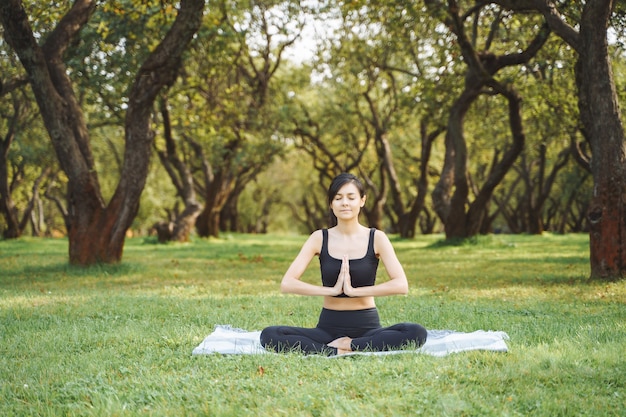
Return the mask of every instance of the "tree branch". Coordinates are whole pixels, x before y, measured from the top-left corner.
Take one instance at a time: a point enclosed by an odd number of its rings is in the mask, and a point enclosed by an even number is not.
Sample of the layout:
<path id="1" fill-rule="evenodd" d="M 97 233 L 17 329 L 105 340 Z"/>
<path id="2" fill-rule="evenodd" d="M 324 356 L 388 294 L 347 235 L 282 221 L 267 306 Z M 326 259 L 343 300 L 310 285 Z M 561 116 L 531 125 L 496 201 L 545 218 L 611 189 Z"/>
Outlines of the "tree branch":
<path id="1" fill-rule="evenodd" d="M 554 32 L 576 51 L 580 51 L 580 37 L 578 32 L 566 22 L 558 10 L 553 1 L 547 0 L 493 0 L 492 3 L 497 4 L 506 9 L 521 12 L 535 11 L 541 13 L 544 17 L 550 29 Z"/>

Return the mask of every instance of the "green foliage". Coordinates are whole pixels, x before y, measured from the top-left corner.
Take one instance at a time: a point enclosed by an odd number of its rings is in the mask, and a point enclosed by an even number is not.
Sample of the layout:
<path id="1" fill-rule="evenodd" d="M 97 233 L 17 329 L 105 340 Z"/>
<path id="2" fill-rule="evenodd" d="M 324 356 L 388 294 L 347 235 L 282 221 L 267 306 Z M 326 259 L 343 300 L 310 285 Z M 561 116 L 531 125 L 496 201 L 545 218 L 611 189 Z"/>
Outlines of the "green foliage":
<path id="1" fill-rule="evenodd" d="M 159 0 L 116 0 L 104 2 L 97 8 L 93 16 L 81 33 L 79 41 L 67 52 L 69 68 L 77 90 L 81 92 L 81 102 L 92 126 L 111 125 L 122 126 L 125 114 L 127 93 L 141 64 L 146 58 L 149 52 L 154 49 L 175 18 L 176 10 L 172 4 Z"/>
<path id="2" fill-rule="evenodd" d="M 241 178 L 244 169 L 258 168 L 239 203 L 244 231 L 253 229 L 266 202 L 272 207 L 268 222 L 268 230 L 309 231 L 311 224 L 323 225 L 325 209 L 316 203 L 324 192 L 328 175 L 339 169 L 359 169 L 371 175 L 379 189 L 389 185 L 375 174 L 381 159 L 370 138 L 373 133 L 371 113 L 363 94 L 368 93 L 379 115 L 391 114 L 384 124 L 403 195 L 415 198 L 423 125 L 430 131 L 446 124 L 450 105 L 463 87 L 465 66 L 460 57 L 457 38 L 440 22 L 442 17 L 421 2 L 345 1 L 334 2 L 260 1 L 241 2 L 223 0 L 208 2 L 203 25 L 186 54 L 184 69 L 168 94 L 175 138 L 183 158 L 194 173 L 197 185 L 203 183 L 202 161 L 186 147 L 185 137 L 199 141 L 213 170 Z M 87 120 L 98 177 L 105 201 L 112 195 L 119 180 L 119 167 L 123 157 L 126 93 L 139 66 L 175 18 L 177 2 L 161 0 L 118 0 L 98 2 L 94 15 L 64 56 Z M 539 153 L 545 146 L 549 170 L 573 138 L 581 142 L 573 72 L 576 55 L 554 34 L 530 65 L 499 72 L 499 80 L 513 83 L 523 98 L 523 120 L 527 140 L 523 158 L 507 176 L 495 192 L 500 201 L 513 190 L 510 206 L 519 206 L 523 194 L 517 182 L 520 171 L 528 170 L 536 187 L 542 176 L 536 165 Z M 508 13 L 492 5 L 474 9 L 466 25 L 467 34 L 478 52 L 515 53 L 527 46 L 541 21 L 536 15 Z M 501 151 L 510 138 L 505 101 L 483 96 L 471 109 L 464 123 L 470 156 L 469 170 L 474 185 L 484 182 L 496 148 Z M 14 198 L 19 208 L 26 206 L 25 194 L 41 166 L 53 165 L 49 142 L 38 119 L 23 125 L 9 155 L 10 163 L 28 165 L 26 179 Z M 153 165 L 133 229 L 145 234 L 175 204 L 177 196 L 163 169 Z M 590 179 L 580 185 L 584 174 L 571 159 L 556 180 L 544 217 L 549 217 L 548 209 L 558 210 L 558 224 L 567 223 L 568 198 L 577 189 L 575 213 L 585 211 Z M 315 39 L 320 51 L 308 64 L 278 60 L 281 49 L 317 16 L 323 23 L 320 29 L 330 29 Z M 609 36 L 617 93 L 624 100 L 626 73 L 623 42 L 624 6 L 616 4 Z M 67 1 L 46 2 L 24 1 L 36 34 L 41 42 L 73 2 Z M 22 74 L 22 68 L 4 41 L 0 40 L 3 81 Z M 443 133 L 434 144 L 428 172 L 431 186 L 437 181 L 443 162 Z M 574 4 L 563 12 L 574 27 L 581 9 Z M 155 116 L 156 147 L 163 148 L 161 121 Z M 48 203 L 45 215 L 61 225 L 55 206 Z M 295 131 L 318 135 L 320 143 L 306 142 Z M 56 197 L 64 197 L 63 178 L 56 180 Z M 477 3 L 460 0 L 459 6 L 467 12 Z M 391 220 L 391 199 L 388 195 L 384 214 Z M 24 98 L 32 110 L 35 102 L 27 91 Z M 275 72 L 266 72 L 265 63 L 278 65 Z M 268 81 L 266 92 L 260 93 L 263 81 Z M 7 102 L 1 101 L 0 108 L 4 115 Z M 580 223 L 571 229 L 584 230 Z M 287 155 L 288 160 L 274 158 Z M 302 200 L 301 195 L 314 197 Z"/>
<path id="3" fill-rule="evenodd" d="M 622 416 L 626 408 L 624 393 L 626 370 L 622 347 L 626 341 L 626 283 L 588 283 L 587 237 L 583 235 L 546 235 L 542 236 L 496 235 L 459 247 L 436 245 L 442 236 L 427 236 L 411 241 L 391 237 L 412 285 L 409 296 L 377 299 L 383 322 L 416 321 L 431 329 L 502 330 L 509 334 L 509 353 L 470 352 L 438 358 L 409 354 L 380 357 L 351 357 L 341 358 L 303 357 L 297 354 L 252 356 L 191 356 L 191 351 L 219 323 L 254 330 L 276 323 L 315 326 L 321 299 L 278 294 L 279 280 L 306 237 L 301 235 L 225 235 L 222 239 L 196 240 L 187 244 L 152 245 L 140 239 L 127 240 L 124 264 L 81 268 L 66 265 L 66 240 L 23 239 L 0 243 L 0 338 L 0 409 L 4 415 L 148 415 L 275 416 L 280 414 L 322 416 L 349 415 L 387 416 L 391 415 L 546 416 Z M 319 268 L 314 261 L 303 278 L 318 283 Z"/>
<path id="4" fill-rule="evenodd" d="M 10 143 L 9 147 L 0 156 L 0 166 L 6 164 L 5 168 L 8 175 L 7 182 L 10 194 L 10 198 L 20 218 L 33 194 L 33 184 L 45 169 L 51 168 L 53 172 L 58 170 L 52 147 L 48 139 L 48 134 L 43 126 L 33 95 L 28 84 L 20 84 L 19 80 L 26 79 L 22 67 L 4 42 L 0 41 L 0 103 L 0 139 L 3 143 L 2 149 Z M 40 206 L 35 206 L 35 213 L 41 208 L 45 211 L 49 228 L 52 229 L 55 222 L 63 223 L 53 205 L 44 203 Z M 0 212 L 0 234 L 5 230 L 6 224 L 4 215 Z M 45 182 L 39 186 L 40 194 L 44 192 L 49 183 Z"/>

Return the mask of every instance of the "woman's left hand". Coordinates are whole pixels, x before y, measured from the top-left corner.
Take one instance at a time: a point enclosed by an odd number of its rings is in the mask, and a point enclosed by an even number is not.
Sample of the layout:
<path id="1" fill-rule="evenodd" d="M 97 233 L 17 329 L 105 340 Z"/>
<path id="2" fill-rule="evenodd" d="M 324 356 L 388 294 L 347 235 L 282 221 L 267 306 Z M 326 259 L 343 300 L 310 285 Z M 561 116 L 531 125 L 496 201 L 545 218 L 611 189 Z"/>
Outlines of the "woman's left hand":
<path id="1" fill-rule="evenodd" d="M 351 278 L 349 270 L 349 259 L 347 255 L 344 255 L 340 272 L 340 275 L 343 275 L 343 290 L 344 294 L 350 297 L 355 296 L 354 292 L 354 288 L 352 286 L 351 282 Z"/>

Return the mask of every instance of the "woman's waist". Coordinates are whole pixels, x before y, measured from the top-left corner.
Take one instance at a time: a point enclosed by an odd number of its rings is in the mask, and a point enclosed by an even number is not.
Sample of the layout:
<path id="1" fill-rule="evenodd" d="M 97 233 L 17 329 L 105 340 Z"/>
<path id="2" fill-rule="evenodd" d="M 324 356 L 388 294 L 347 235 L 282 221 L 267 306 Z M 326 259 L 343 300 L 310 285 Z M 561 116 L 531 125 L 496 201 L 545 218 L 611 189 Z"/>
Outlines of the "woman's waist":
<path id="1" fill-rule="evenodd" d="M 380 320 L 377 308 L 368 308 L 356 310 L 335 310 L 323 308 L 320 314 L 317 327 L 319 327 L 345 333 L 346 330 L 357 330 L 361 331 L 378 328 L 380 327 Z"/>
<path id="2" fill-rule="evenodd" d="M 360 297 L 350 298 L 352 297 L 342 298 L 326 296 L 324 299 L 323 307 L 330 310 L 345 311 L 351 311 L 368 309 L 376 307 L 374 297 Z"/>

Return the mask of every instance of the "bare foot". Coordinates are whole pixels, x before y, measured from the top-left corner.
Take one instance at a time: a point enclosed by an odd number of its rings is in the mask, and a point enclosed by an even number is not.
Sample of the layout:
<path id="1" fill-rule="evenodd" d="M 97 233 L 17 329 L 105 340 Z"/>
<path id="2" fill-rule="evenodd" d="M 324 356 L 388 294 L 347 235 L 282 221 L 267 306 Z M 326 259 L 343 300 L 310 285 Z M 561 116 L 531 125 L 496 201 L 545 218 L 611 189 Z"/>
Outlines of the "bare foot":
<path id="1" fill-rule="evenodd" d="M 351 345 L 351 343 L 352 339 L 348 337 L 343 337 L 336 339 L 328 344 L 328 346 L 333 347 L 337 349 L 337 353 L 338 355 L 345 354 L 352 352 Z"/>

